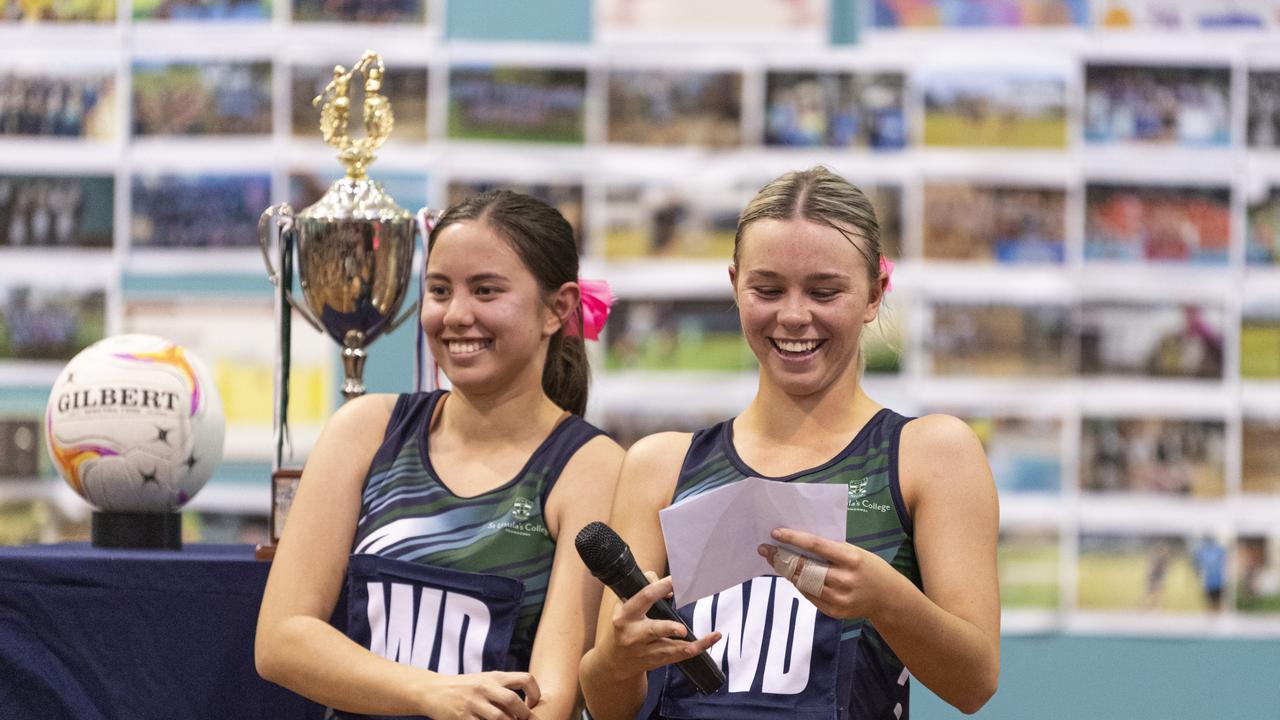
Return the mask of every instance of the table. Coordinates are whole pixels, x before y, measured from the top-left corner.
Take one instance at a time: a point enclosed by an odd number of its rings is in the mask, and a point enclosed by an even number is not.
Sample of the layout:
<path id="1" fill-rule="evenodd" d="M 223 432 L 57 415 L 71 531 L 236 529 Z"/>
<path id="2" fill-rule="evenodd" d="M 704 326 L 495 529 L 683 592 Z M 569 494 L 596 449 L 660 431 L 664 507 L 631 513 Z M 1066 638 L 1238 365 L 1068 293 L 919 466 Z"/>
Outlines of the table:
<path id="1" fill-rule="evenodd" d="M 100 720 L 178 720 L 188 718 L 228 720 L 320 720 L 324 708 L 259 677 L 254 667 L 253 643 L 257 614 L 270 564 L 255 561 L 253 546 L 190 544 L 180 551 L 96 549 L 84 543 L 0 548 L 0 718 Z"/>

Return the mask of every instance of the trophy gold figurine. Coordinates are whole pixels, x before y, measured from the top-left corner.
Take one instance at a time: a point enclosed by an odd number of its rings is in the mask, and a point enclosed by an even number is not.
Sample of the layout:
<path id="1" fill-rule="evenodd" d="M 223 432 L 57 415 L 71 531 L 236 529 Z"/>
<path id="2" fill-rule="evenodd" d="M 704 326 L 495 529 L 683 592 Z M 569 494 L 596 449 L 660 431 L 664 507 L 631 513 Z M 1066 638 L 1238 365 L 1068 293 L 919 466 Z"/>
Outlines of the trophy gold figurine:
<path id="1" fill-rule="evenodd" d="M 330 336 L 342 347 L 345 400 L 365 393 L 362 375 L 368 345 L 415 314 L 415 307 L 396 317 L 409 287 L 417 237 L 425 237 L 426 223 L 433 213 L 425 208 L 415 216 L 400 206 L 385 192 L 382 185 L 366 175 L 375 153 L 390 134 L 395 120 L 388 99 L 380 93 L 384 70 L 381 56 L 368 50 L 350 70 L 336 65 L 332 79 L 312 104 L 320 107 L 320 128 L 324 141 L 335 148 L 347 174 L 333 183 L 319 201 L 296 214 L 287 202 L 265 209 L 259 221 L 259 239 L 269 279 L 276 287 L 278 338 L 273 426 L 272 505 L 270 524 L 271 544 L 259 549 L 259 558 L 273 555 L 301 470 L 283 467 L 288 434 L 289 355 L 291 308 L 317 330 Z M 365 137 L 355 139 L 348 134 L 351 100 L 347 92 L 357 73 L 364 83 L 363 118 Z M 292 294 L 295 257 L 303 303 Z"/>

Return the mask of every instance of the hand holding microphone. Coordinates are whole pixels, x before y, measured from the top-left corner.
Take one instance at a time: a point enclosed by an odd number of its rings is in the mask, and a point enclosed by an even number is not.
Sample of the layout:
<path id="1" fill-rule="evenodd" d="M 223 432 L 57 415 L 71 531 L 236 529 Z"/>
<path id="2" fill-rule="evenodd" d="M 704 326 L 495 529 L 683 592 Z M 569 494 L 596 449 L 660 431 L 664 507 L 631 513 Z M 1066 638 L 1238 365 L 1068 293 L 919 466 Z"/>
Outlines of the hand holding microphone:
<path id="1" fill-rule="evenodd" d="M 721 638 L 719 633 L 711 633 L 700 639 L 694 637 L 684 622 L 665 599 L 671 592 L 670 577 L 654 582 L 639 569 L 626 543 L 605 523 L 593 522 L 581 529 L 575 540 L 576 549 L 590 571 L 624 601 L 614 612 L 615 643 L 629 662 L 644 671 L 674 663 L 701 693 L 714 693 L 726 681 L 723 673 L 705 651 Z"/>

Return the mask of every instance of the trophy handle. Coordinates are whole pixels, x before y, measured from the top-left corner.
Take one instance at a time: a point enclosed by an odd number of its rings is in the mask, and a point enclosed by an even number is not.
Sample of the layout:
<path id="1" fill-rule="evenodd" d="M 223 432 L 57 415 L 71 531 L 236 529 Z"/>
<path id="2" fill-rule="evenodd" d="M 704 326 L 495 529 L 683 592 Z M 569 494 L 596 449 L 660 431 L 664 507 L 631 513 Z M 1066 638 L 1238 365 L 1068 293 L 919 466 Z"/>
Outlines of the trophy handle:
<path id="1" fill-rule="evenodd" d="M 326 329 L 304 303 L 299 303 L 293 296 L 289 287 L 281 287 L 280 274 L 272 259 L 272 249 L 281 247 L 279 239 L 283 233 L 296 233 L 294 215 L 291 206 L 287 203 L 281 203 L 264 209 L 258 223 L 258 233 L 263 260 L 268 272 L 268 278 L 273 285 L 281 289 L 281 293 L 291 307 L 298 311 L 301 316 L 319 332 L 324 333 Z"/>

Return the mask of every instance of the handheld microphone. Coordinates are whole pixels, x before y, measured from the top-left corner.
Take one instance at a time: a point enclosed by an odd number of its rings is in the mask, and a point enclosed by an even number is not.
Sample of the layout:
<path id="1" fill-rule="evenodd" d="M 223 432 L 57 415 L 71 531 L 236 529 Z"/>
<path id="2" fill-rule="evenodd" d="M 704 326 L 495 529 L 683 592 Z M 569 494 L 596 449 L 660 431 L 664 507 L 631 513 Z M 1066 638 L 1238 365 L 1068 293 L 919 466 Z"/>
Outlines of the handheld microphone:
<path id="1" fill-rule="evenodd" d="M 649 582 L 637 565 L 628 545 L 606 524 L 596 521 L 588 524 L 577 534 L 575 541 L 576 549 L 591 573 L 624 601 L 641 591 Z M 696 656 L 676 663 L 687 679 L 703 694 L 712 694 L 725 683 L 725 675 L 705 651 Z M 652 619 L 678 622 L 685 627 L 685 641 L 696 641 L 688 626 L 665 599 L 659 599 L 647 611 L 647 616 Z"/>

